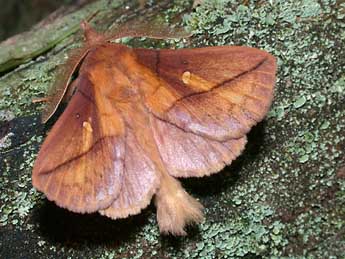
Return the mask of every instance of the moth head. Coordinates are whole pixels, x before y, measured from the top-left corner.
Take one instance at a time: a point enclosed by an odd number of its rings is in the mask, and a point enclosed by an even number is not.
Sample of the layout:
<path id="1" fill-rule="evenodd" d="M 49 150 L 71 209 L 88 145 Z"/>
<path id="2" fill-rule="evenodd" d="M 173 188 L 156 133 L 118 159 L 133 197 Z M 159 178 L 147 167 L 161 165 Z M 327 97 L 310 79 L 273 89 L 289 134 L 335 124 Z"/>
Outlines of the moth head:
<path id="1" fill-rule="evenodd" d="M 85 42 L 86 40 L 87 45 L 95 45 L 99 43 L 103 42 L 106 40 L 104 36 L 93 29 L 87 21 L 82 21 L 80 25 L 82 29 L 84 32 Z"/>

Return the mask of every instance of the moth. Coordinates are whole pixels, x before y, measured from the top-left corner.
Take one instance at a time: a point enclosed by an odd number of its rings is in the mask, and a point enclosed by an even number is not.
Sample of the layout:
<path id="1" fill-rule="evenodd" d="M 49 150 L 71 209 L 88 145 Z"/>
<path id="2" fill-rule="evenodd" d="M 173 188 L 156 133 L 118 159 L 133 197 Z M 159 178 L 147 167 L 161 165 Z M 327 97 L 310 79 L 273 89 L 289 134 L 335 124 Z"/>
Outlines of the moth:
<path id="1" fill-rule="evenodd" d="M 43 121 L 48 121 L 65 95 L 70 97 L 68 105 L 49 133 L 40 150 L 33 169 L 32 182 L 34 187 L 59 206 L 78 213 L 90 213 L 97 212 L 113 219 L 124 218 L 136 214 L 149 205 L 153 196 L 157 211 L 157 221 L 161 232 L 176 235 L 185 235 L 185 225 L 203 221 L 202 205 L 185 191 L 177 178 L 207 176 L 218 172 L 240 155 L 247 141 L 246 135 L 255 124 L 262 120 L 268 111 L 273 98 L 276 68 L 275 58 L 267 52 L 255 48 L 239 46 L 225 46 L 175 50 L 133 48 L 109 41 L 114 38 L 143 36 L 155 38 L 165 38 L 173 36 L 166 31 L 123 30 L 110 37 L 97 32 L 86 22 L 82 22 L 85 39 L 84 47 L 73 54 L 56 80 L 57 94 L 49 98 L 50 104 L 43 114 Z M 72 75 L 77 72 L 77 77 L 72 81 Z"/>

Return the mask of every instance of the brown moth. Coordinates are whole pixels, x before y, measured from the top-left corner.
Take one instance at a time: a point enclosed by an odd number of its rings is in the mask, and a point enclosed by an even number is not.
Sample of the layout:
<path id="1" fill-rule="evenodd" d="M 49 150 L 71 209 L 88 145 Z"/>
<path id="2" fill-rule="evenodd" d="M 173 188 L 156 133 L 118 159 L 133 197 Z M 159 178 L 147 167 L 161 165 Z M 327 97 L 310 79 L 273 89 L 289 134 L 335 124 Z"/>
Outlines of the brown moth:
<path id="1" fill-rule="evenodd" d="M 138 213 L 149 204 L 153 196 L 157 210 L 157 219 L 161 233 L 185 235 L 185 225 L 202 221 L 202 205 L 187 193 L 176 178 L 181 177 L 202 177 L 218 172 L 240 155 L 247 141 L 246 135 L 253 126 L 263 119 L 269 109 L 273 96 L 276 67 L 275 58 L 266 52 L 255 48 L 235 46 L 229 46 L 171 50 L 166 49 L 160 50 L 133 48 L 120 44 L 110 43 L 109 40 L 126 36 L 144 36 L 156 38 L 167 38 L 175 35 L 166 31 L 155 31 L 123 29 L 110 36 L 98 34 L 85 21 L 82 25 L 86 40 L 84 47 L 73 54 L 56 80 L 57 94 L 50 98 L 50 104 L 43 115 L 43 121 L 48 120 L 66 93 L 72 96 L 67 107 L 49 133 L 41 148 L 33 169 L 32 180 L 35 187 L 58 205 L 71 211 L 81 213 L 97 212 L 113 219 L 124 218 Z M 70 78 L 80 65 L 79 74 L 72 84 Z M 69 89 L 74 89 L 73 95 Z"/>

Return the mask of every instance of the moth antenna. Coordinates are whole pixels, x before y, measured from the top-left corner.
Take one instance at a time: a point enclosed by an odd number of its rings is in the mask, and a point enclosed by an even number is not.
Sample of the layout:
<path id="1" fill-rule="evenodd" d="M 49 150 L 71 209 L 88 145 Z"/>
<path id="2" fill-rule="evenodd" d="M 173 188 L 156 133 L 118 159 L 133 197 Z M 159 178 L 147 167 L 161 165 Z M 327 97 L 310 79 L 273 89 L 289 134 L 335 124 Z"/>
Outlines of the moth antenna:
<path id="1" fill-rule="evenodd" d="M 88 49 L 84 47 L 85 48 L 74 49 L 69 52 L 69 58 L 64 64 L 59 66 L 57 72 L 55 76 L 55 81 L 49 89 L 46 97 L 48 101 L 47 102 L 42 113 L 42 123 L 46 123 L 56 111 L 64 96 L 67 91 L 69 85 L 71 80 L 72 75 L 82 60 L 86 55 L 88 53 Z"/>
<path id="2" fill-rule="evenodd" d="M 168 24 L 164 23 L 159 23 L 151 21 L 147 21 L 139 19 L 135 19 L 127 22 L 128 23 L 118 25 L 105 33 L 106 40 L 109 41 L 125 37 L 145 37 L 155 39 L 163 39 L 184 38 L 188 38 L 192 36 L 192 32 L 187 32 L 183 27 L 179 28 L 171 28 Z"/>
<path id="3" fill-rule="evenodd" d="M 161 180 L 161 184 L 159 189 L 155 197 L 155 202 L 157 209 L 157 219 L 159 226 L 160 232 L 168 234 L 169 233 L 176 235 L 187 235 L 184 229 L 186 225 L 196 223 L 200 223 L 203 219 L 203 215 L 202 211 L 203 207 L 202 204 L 192 197 L 184 190 L 179 181 L 167 174 L 163 174 Z"/>
<path id="4" fill-rule="evenodd" d="M 87 20 L 81 22 L 81 27 L 84 32 L 86 43 L 84 47 L 78 49 L 74 49 L 69 52 L 69 57 L 65 64 L 59 67 L 56 77 L 57 78 L 52 86 L 48 92 L 49 101 L 43 111 L 42 116 L 42 122 L 46 123 L 49 119 L 55 112 L 58 106 L 63 99 L 68 89 L 71 79 L 72 75 L 77 68 L 80 63 L 87 54 L 92 46 L 104 41 L 104 36 L 100 34 L 91 27 Z"/>

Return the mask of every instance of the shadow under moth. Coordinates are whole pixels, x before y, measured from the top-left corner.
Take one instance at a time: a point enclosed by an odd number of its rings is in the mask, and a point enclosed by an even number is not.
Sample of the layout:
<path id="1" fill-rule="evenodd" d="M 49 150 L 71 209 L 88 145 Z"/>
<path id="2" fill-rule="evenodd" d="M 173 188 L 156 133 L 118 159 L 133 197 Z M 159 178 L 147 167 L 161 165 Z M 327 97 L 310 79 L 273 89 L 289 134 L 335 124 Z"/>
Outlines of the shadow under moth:
<path id="1" fill-rule="evenodd" d="M 180 37 L 179 33 L 164 30 L 123 28 L 110 36 L 98 33 L 90 27 L 88 23 L 82 22 L 85 40 L 82 48 L 74 51 L 56 78 L 55 87 L 56 94 L 48 97 L 49 103 L 43 114 L 43 122 L 48 121 L 65 95 L 70 96 L 68 105 L 49 133 L 40 150 L 33 169 L 32 180 L 34 187 L 45 194 L 49 200 L 54 201 L 57 205 L 77 213 L 90 213 L 97 212 L 113 219 L 124 218 L 138 213 L 150 203 L 153 196 L 157 211 L 157 218 L 160 232 L 184 236 L 186 224 L 202 222 L 202 205 L 187 193 L 176 178 L 183 177 L 202 177 L 218 172 L 240 155 L 246 143 L 246 135 L 253 126 L 263 119 L 269 109 L 273 97 L 276 67 L 275 58 L 266 52 L 255 48 L 236 46 L 225 46 L 175 50 L 131 48 L 124 45 L 110 42 L 110 40 L 123 37 L 138 37 L 165 38 Z M 79 75 L 72 82 L 71 77 L 77 70 Z"/>

